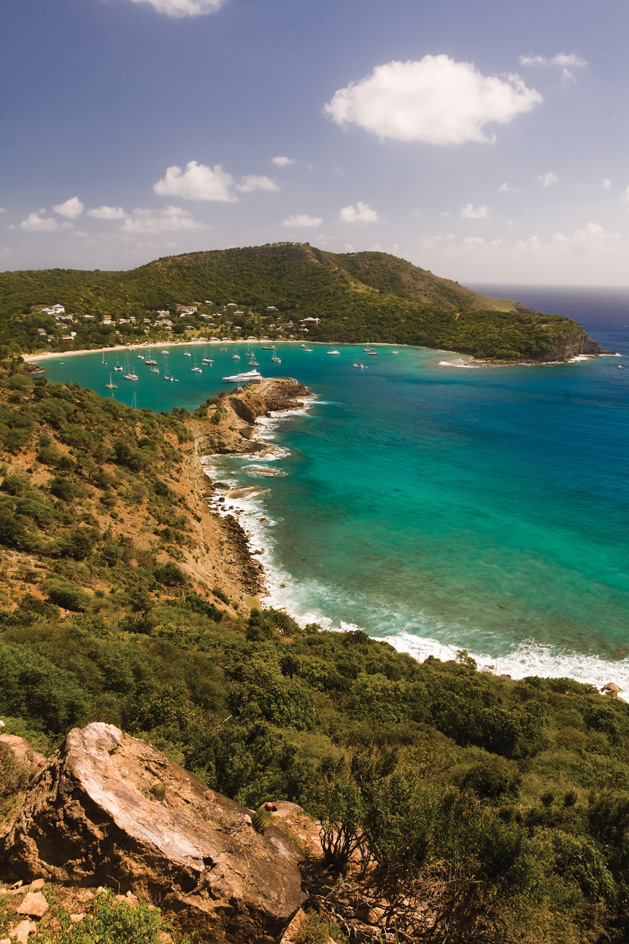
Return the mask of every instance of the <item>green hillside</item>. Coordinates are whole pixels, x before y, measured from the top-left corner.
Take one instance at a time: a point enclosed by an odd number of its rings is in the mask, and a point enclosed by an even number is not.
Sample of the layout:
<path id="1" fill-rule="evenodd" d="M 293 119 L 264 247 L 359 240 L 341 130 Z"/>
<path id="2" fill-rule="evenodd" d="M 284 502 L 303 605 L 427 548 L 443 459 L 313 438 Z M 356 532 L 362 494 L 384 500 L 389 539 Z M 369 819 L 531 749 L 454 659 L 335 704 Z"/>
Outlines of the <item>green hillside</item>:
<path id="1" fill-rule="evenodd" d="M 598 348 L 578 325 L 559 315 L 537 314 L 511 301 L 486 297 L 388 254 L 377 252 L 334 254 L 303 244 L 283 244 L 195 253 L 161 259 L 128 272 L 58 270 L 0 273 L 0 355 L 106 346 L 115 344 L 205 336 L 299 338 L 317 341 L 411 344 L 464 352 L 486 359 L 562 360 L 590 346 L 593 354 Z M 58 302 L 73 320 L 61 321 L 41 310 Z M 196 306 L 196 311 L 179 314 L 177 306 Z"/>

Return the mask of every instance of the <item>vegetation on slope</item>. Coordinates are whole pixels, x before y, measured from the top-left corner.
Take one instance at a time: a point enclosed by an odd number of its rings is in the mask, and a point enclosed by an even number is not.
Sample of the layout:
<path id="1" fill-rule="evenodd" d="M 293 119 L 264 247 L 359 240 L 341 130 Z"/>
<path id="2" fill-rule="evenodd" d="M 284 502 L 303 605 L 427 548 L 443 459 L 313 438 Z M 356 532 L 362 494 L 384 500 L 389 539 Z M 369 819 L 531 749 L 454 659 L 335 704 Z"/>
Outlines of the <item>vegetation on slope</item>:
<path id="1" fill-rule="evenodd" d="M 286 613 L 269 610 L 241 617 L 193 575 L 194 553 L 202 553 L 193 513 L 173 492 L 183 466 L 188 432 L 180 419 L 135 412 L 75 386 L 49 384 L 41 377 L 4 373 L 0 376 L 1 520 L 0 711 L 8 733 L 28 736 L 39 749 L 52 750 L 70 727 L 94 720 L 107 721 L 150 741 L 211 786 L 251 807 L 279 798 L 297 801 L 323 820 L 329 867 L 344 875 L 350 848 L 363 852 L 363 874 L 352 873 L 351 882 L 390 902 L 401 934 L 425 941 L 585 944 L 625 941 L 629 935 L 629 707 L 568 679 L 510 681 L 477 671 L 464 652 L 456 662 L 417 661 L 361 633 L 333 633 L 298 626 Z M 23 772 L 0 754 L 0 816 L 7 816 L 24 784 Z"/>
<path id="2" fill-rule="evenodd" d="M 456 350 L 494 359 L 552 359 L 563 346 L 587 337 L 579 326 L 562 316 L 536 314 L 512 302 L 482 296 L 389 254 L 377 252 L 334 254 L 300 243 L 196 253 L 164 258 L 127 272 L 56 270 L 0 273 L 0 356 L 31 352 L 88 348 L 124 343 L 198 336 L 257 337 L 303 337 L 319 341 L 404 343 Z M 59 301 L 74 320 L 61 323 L 41 310 Z M 197 311 L 184 313 L 181 321 L 176 308 L 181 305 L 196 306 Z M 170 312 L 169 324 L 156 314 L 161 311 Z M 306 318 L 319 320 L 315 323 L 302 324 Z"/>

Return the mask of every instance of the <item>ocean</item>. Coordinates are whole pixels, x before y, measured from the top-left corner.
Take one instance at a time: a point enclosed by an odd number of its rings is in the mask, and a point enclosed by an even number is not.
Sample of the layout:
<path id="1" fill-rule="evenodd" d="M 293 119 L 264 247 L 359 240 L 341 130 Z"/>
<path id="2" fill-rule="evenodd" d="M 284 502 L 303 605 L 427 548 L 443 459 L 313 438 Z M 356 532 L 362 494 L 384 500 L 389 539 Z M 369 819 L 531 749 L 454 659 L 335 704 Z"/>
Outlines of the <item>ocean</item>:
<path id="1" fill-rule="evenodd" d="M 527 675 L 566 676 L 600 685 L 612 680 L 629 690 L 629 289 L 473 285 L 474 290 L 516 299 L 535 309 L 574 317 L 603 346 L 624 355 L 542 367 L 470 367 L 468 358 L 416 348 L 377 346 L 378 356 L 369 356 L 361 346 L 338 346 L 339 356 L 329 356 L 324 345 L 277 344 L 282 363 L 274 365 L 259 343 L 251 344 L 264 376 L 294 376 L 316 393 L 316 400 L 298 414 L 264 420 L 263 436 L 276 446 L 273 458 L 211 457 L 207 468 L 212 477 L 237 485 L 258 485 L 262 491 L 247 500 L 227 502 L 249 534 L 253 551 L 268 571 L 269 604 L 284 608 L 300 620 L 332 628 L 359 628 L 417 657 L 451 658 L 463 648 L 480 663 L 519 678 Z M 155 348 L 159 376 L 137 360 L 130 362 L 141 378 L 136 385 L 120 380 L 113 396 L 156 410 L 195 406 L 225 387 L 220 377 L 247 368 L 246 342 L 221 351 L 209 346 L 214 365 L 192 374 L 192 362 L 206 356 L 205 346 L 171 347 L 168 357 Z M 73 380 L 103 393 L 117 354 L 72 356 L 43 362 L 50 379 Z M 166 368 L 179 382 L 163 382 Z"/>

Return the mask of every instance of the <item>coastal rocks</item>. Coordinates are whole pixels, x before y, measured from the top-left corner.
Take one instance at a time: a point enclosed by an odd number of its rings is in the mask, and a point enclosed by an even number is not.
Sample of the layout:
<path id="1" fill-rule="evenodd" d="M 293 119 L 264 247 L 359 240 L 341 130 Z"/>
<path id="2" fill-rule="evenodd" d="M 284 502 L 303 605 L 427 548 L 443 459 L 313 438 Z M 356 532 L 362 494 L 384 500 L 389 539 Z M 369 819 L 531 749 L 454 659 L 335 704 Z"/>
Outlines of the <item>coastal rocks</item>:
<path id="1" fill-rule="evenodd" d="M 604 685 L 601 690 L 602 694 L 607 696 L 612 697 L 616 700 L 627 704 L 626 700 L 620 697 L 620 692 L 624 691 L 620 686 L 613 682 L 609 682 Z"/>
<path id="2" fill-rule="evenodd" d="M 181 926 L 204 940 L 225 944 L 246 941 L 256 944 L 270 944 L 279 937 L 304 900 L 298 866 L 303 854 L 285 834 L 272 825 L 262 836 L 254 831 L 247 809 L 210 790 L 151 746 L 103 723 L 95 723 L 69 733 L 62 748 L 33 781 L 23 808 L 0 852 L 13 870 L 27 878 L 41 876 L 58 882 L 79 885 L 106 885 L 147 898 L 174 914 Z"/>

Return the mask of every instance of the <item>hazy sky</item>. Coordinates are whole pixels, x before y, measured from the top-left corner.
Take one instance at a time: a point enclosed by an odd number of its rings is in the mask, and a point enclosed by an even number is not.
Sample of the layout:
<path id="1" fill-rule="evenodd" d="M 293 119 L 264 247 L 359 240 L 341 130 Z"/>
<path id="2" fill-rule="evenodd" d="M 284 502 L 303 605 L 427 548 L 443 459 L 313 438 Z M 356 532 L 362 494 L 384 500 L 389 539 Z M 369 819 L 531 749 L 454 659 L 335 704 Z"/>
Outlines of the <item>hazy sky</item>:
<path id="1" fill-rule="evenodd" d="M 432 0 L 319 0 L 311 4 L 294 0 L 8 0 L 0 20 L 1 122 L 0 268 L 129 268 L 171 253 L 294 240 L 338 252 L 378 248 L 460 281 L 629 285 L 629 10 L 626 0 Z"/>

